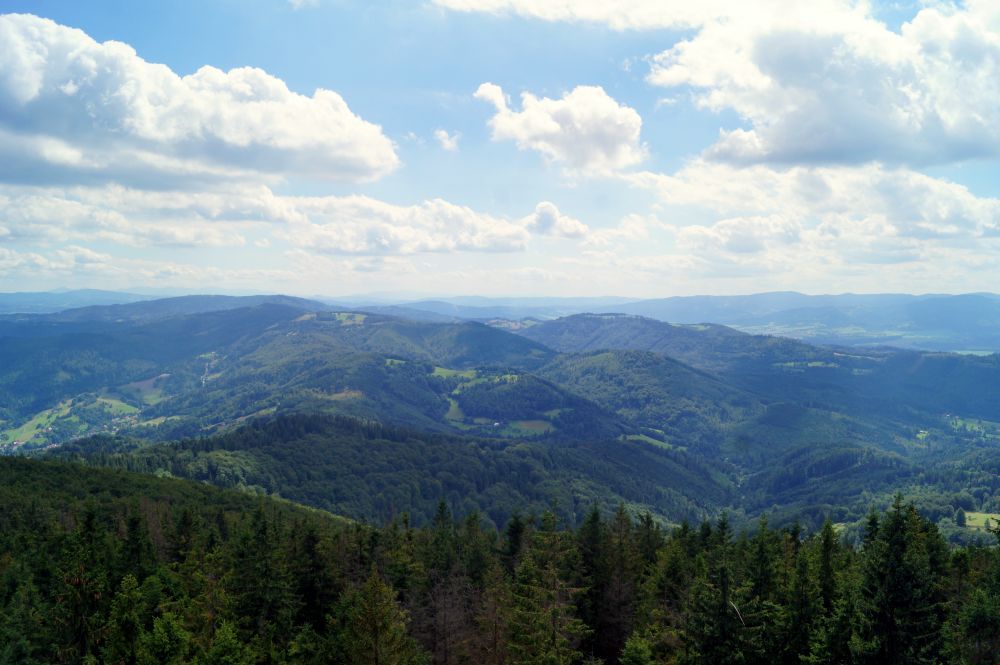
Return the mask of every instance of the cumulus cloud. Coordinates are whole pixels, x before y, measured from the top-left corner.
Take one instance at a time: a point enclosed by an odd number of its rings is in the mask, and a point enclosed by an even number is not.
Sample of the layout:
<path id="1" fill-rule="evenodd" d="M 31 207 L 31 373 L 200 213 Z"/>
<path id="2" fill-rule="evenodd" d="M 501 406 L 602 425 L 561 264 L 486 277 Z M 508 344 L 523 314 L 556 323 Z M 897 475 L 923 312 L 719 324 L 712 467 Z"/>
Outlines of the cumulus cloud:
<path id="1" fill-rule="evenodd" d="M 337 92 L 318 88 L 310 97 L 291 92 L 283 81 L 257 68 L 237 68 L 227 72 L 208 66 L 182 78 L 165 66 L 144 61 L 129 45 L 117 42 L 98 43 L 83 32 L 32 15 L 0 15 L 0 127 L 0 178 L 9 182 L 89 182 L 107 180 L 150 183 L 158 179 L 304 176 L 310 178 L 361 181 L 379 178 L 400 164 L 392 143 L 377 126 L 355 115 Z"/>
<path id="2" fill-rule="evenodd" d="M 296 224 L 283 233 L 284 238 L 301 247 L 331 254 L 413 254 L 421 252 L 445 252 L 468 251 L 506 252 L 523 250 L 528 240 L 528 232 L 518 224 L 439 199 L 433 199 L 416 205 L 404 206 L 394 205 L 364 196 L 328 197 L 300 197 L 292 199 L 295 210 L 309 221 Z"/>
<path id="3" fill-rule="evenodd" d="M 621 219 L 616 226 L 602 229 L 590 233 L 586 239 L 585 244 L 592 247 L 606 247 L 610 245 L 640 241 L 650 238 L 652 231 L 670 231 L 671 227 L 663 222 L 653 215 L 630 214 Z"/>
<path id="4" fill-rule="evenodd" d="M 694 225 L 678 229 L 678 241 L 681 247 L 700 253 L 712 252 L 719 250 L 740 254 L 757 253 L 775 245 L 789 245 L 797 243 L 801 240 L 802 228 L 796 220 L 775 215 L 771 216 L 744 217 L 721 220 L 710 226 Z"/>
<path id="5" fill-rule="evenodd" d="M 168 247 L 241 247 L 247 242 L 241 231 L 247 228 L 245 223 L 219 224 L 208 223 L 205 195 L 189 194 L 183 192 L 151 193 L 114 186 L 99 188 L 46 188 L 2 186 L 0 190 L 0 243 L 22 242 L 52 244 L 101 240 L 133 247 L 159 246 Z M 227 213 L 216 207 L 214 217 L 223 218 Z M 223 195 L 216 194 L 218 201 Z"/>
<path id="6" fill-rule="evenodd" d="M 331 254 L 411 254 L 425 252 L 483 251 L 519 251 L 525 248 L 529 234 L 523 227 L 509 220 L 489 215 L 439 199 L 428 200 L 416 205 L 402 206 L 386 203 L 364 196 L 341 197 L 300 197 L 291 199 L 292 206 L 309 222 L 296 224 L 281 234 L 289 241 L 301 247 Z"/>
<path id="7" fill-rule="evenodd" d="M 692 34 L 652 58 L 648 80 L 656 86 L 695 91 L 695 103 L 706 110 L 734 110 L 744 121 L 743 127 L 727 128 L 705 155 L 734 163 L 862 163 L 870 161 L 915 165 L 1000 156 L 1000 13 L 995 2 L 974 0 L 962 4 L 931 0 L 896 32 L 877 19 L 872 4 L 858 0 L 816 0 L 807 4 L 790 0 L 761 0 L 756 2 L 657 0 L 436 0 L 438 5 L 455 10 L 519 15 L 544 20 L 600 23 L 616 29 L 692 29 Z"/>
<path id="8" fill-rule="evenodd" d="M 994 251 L 1000 219 L 1000 199 L 976 196 L 964 186 L 908 170 L 872 164 L 858 167 L 797 167 L 781 170 L 762 165 L 742 168 L 698 159 L 673 175 L 641 174 L 631 177 L 632 183 L 655 191 L 669 208 L 700 209 L 708 221 L 678 226 L 675 231 L 678 249 L 720 267 L 777 271 L 783 269 L 792 270 L 841 269 L 862 264 L 891 264 L 932 261 L 933 257 L 980 254 Z"/>
<path id="9" fill-rule="evenodd" d="M 992 233 L 1000 222 L 1000 199 L 976 196 L 966 186 L 903 168 L 890 168 L 880 165 L 775 168 L 762 165 L 743 167 L 696 159 L 673 175 L 642 173 L 627 177 L 631 183 L 653 190 L 666 204 L 696 206 L 727 216 L 783 215 L 801 220 L 822 220 L 834 216 L 846 219 L 882 216 L 908 235 L 927 238 L 978 237 Z"/>
<path id="10" fill-rule="evenodd" d="M 244 187 L 212 192 L 153 192 L 112 185 L 104 187 L 51 188 L 0 186 L 0 243 L 27 241 L 55 243 L 97 239 L 133 246 L 233 247 L 246 245 L 249 232 L 271 234 L 291 244 L 331 254 L 378 255 L 401 255 L 428 252 L 476 251 L 501 252 L 524 250 L 530 234 L 523 222 L 492 216 L 436 198 L 413 205 L 395 205 L 361 195 L 308 197 L 278 196 L 265 186 Z M 580 231 L 580 223 L 557 212 L 551 227 L 538 232 L 572 234 Z"/>
<path id="11" fill-rule="evenodd" d="M 697 90 L 696 102 L 706 109 L 736 111 L 749 126 L 721 132 L 718 142 L 705 153 L 714 159 L 739 163 L 859 163 L 874 161 L 904 164 L 926 164 L 1000 155 L 1000 31 L 985 10 L 959 9 L 949 4 L 926 7 L 896 33 L 864 11 L 865 5 L 846 4 L 839 11 L 774 13 L 766 20 L 711 21 L 694 35 L 656 56 L 648 79 L 654 84 L 669 87 L 687 86 Z"/>
<path id="12" fill-rule="evenodd" d="M 458 142 L 461 137 L 460 133 L 451 134 L 443 129 L 438 129 L 434 131 L 434 136 L 437 140 L 442 148 L 447 151 L 454 152 L 458 150 Z"/>
<path id="13" fill-rule="evenodd" d="M 645 157 L 646 151 L 640 140 L 641 118 L 635 110 L 614 100 L 599 86 L 578 86 L 558 99 L 537 97 L 527 92 L 521 94 L 521 111 L 511 109 L 501 87 L 491 83 L 484 83 L 476 90 L 475 97 L 493 105 L 497 113 L 489 120 L 493 141 L 513 140 L 521 150 L 534 150 L 542 154 L 547 161 L 561 164 L 570 171 L 590 175 L 611 173 L 637 164 Z"/>
<path id="14" fill-rule="evenodd" d="M 588 226 L 578 220 L 560 212 L 557 206 L 549 202 L 540 202 L 532 213 L 522 220 L 522 224 L 531 231 L 542 235 L 570 238 L 580 238 L 585 236 L 589 231 Z"/>

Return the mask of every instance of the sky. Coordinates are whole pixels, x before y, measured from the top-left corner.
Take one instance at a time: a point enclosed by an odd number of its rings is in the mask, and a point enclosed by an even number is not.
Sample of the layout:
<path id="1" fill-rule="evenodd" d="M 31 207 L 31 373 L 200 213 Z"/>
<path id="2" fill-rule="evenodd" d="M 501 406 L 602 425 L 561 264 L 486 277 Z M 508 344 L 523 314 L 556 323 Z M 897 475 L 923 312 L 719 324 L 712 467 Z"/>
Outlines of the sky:
<path id="1" fill-rule="evenodd" d="M 792 290 L 809 293 L 997 291 L 1000 275 L 1000 7 L 996 0 L 920 1 L 786 0 L 173 0 L 169 2 L 0 0 L 0 291 L 89 288 L 207 292 L 269 292 L 332 296 L 353 294 L 654 297 Z"/>

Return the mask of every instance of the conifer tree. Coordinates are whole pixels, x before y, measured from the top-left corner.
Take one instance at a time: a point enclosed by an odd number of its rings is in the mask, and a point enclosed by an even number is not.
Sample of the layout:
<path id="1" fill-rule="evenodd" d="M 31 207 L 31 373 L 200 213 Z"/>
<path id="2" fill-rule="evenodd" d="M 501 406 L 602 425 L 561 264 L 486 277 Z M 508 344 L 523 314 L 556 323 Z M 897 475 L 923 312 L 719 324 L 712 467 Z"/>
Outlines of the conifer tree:
<path id="1" fill-rule="evenodd" d="M 479 635 L 476 651 L 478 657 L 477 661 L 485 665 L 504 665 L 510 661 L 509 650 L 513 618 L 513 594 L 510 583 L 505 572 L 498 563 L 493 563 L 487 572 L 484 581 L 484 586 L 476 619 Z"/>
<path id="2" fill-rule="evenodd" d="M 112 601 L 109 617 L 105 627 L 107 642 L 103 650 L 103 656 L 106 662 L 133 665 L 137 660 L 139 639 L 143 631 L 143 619 L 141 615 L 142 598 L 138 583 L 134 575 L 129 574 L 124 577 L 116 594 Z"/>
<path id="3" fill-rule="evenodd" d="M 569 574 L 578 564 L 573 555 L 577 552 L 565 533 L 557 531 L 554 513 L 547 512 L 543 515 L 541 527 L 532 534 L 531 541 L 518 566 L 514 588 L 514 606 L 510 649 L 513 662 L 522 665 L 569 665 L 583 656 L 578 647 L 588 632 L 586 625 L 575 616 L 575 600 L 580 590 L 569 583 Z"/>
<path id="4" fill-rule="evenodd" d="M 139 665 L 179 665 L 188 661 L 191 644 L 191 633 L 185 629 L 180 620 L 176 615 L 170 612 L 165 612 L 154 620 L 152 630 L 148 632 L 143 632 L 139 639 L 138 660 Z"/>
<path id="5" fill-rule="evenodd" d="M 830 520 L 825 519 L 820 535 L 818 560 L 819 559 L 818 581 L 823 612 L 828 616 L 832 611 L 837 589 L 837 583 L 835 573 L 835 559 L 837 547 L 836 533 Z"/>
<path id="6" fill-rule="evenodd" d="M 633 634 L 626 642 L 619 661 L 619 665 L 654 665 L 653 655 L 651 646 L 647 639 L 637 634 Z"/>
<path id="7" fill-rule="evenodd" d="M 943 573 L 936 550 L 943 545 L 935 528 L 920 517 L 913 505 L 904 505 L 901 496 L 897 496 L 892 508 L 879 525 L 873 538 L 867 538 L 863 555 L 863 587 L 860 596 L 862 621 L 851 646 L 858 661 L 865 663 L 934 663 L 939 655 L 942 637 L 942 587 Z"/>
<path id="8" fill-rule="evenodd" d="M 346 662 L 356 665 L 417 665 L 426 661 L 416 643 L 407 633 L 408 615 L 397 603 L 393 589 L 387 585 L 375 567 L 363 586 L 352 594 L 348 601 L 345 613 L 345 624 L 341 637 Z"/>

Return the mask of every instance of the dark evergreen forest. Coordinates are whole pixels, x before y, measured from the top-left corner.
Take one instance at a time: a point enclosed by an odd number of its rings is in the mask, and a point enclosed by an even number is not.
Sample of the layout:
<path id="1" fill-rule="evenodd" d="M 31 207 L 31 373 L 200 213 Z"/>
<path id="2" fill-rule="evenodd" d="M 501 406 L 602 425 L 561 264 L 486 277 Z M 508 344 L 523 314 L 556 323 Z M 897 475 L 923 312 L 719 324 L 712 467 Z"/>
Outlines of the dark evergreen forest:
<path id="1" fill-rule="evenodd" d="M 812 534 L 796 526 L 775 530 L 763 518 L 752 532 L 735 533 L 726 517 L 665 530 L 650 515 L 592 509 L 577 529 L 564 528 L 553 511 L 515 515 L 500 530 L 487 526 L 476 512 L 456 521 L 443 501 L 428 526 L 414 529 L 404 514 L 379 529 L 271 498 L 258 498 L 197 483 L 61 463 L 4 458 L 0 466 L 0 663 L 333 663 L 382 665 L 412 663 L 549 664 L 594 663 L 994 663 L 1000 646 L 1000 551 L 984 547 L 950 548 L 934 526 L 900 498 L 886 513 L 871 512 L 859 546 L 847 546 L 829 522 Z"/>

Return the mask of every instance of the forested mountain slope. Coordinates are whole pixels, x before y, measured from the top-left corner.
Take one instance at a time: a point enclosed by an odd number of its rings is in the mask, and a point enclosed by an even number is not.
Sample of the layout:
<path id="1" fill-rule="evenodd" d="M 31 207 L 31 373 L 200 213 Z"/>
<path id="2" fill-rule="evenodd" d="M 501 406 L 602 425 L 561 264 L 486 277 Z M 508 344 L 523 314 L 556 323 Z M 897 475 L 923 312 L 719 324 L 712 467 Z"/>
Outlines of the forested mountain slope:
<path id="1" fill-rule="evenodd" d="M 369 519 L 383 520 L 395 510 L 426 512 L 444 486 L 477 497 L 459 508 L 464 512 L 476 505 L 502 521 L 510 510 L 490 492 L 500 471 L 475 481 L 477 464 L 453 465 L 446 455 L 482 455 L 487 469 L 501 469 L 507 456 L 525 454 L 544 460 L 516 491 L 535 507 L 557 496 L 567 519 L 600 492 L 649 509 L 667 520 L 734 507 L 739 520 L 768 511 L 815 526 L 827 515 L 846 523 L 862 519 L 871 500 L 904 489 L 934 511 L 936 521 L 949 519 L 959 507 L 989 515 L 997 512 L 997 479 L 983 470 L 983 460 L 1000 445 L 1000 373 L 996 358 L 880 349 L 863 351 L 813 346 L 780 338 L 749 335 L 718 326 L 677 326 L 632 316 L 581 315 L 524 328 L 522 335 L 476 323 L 418 322 L 361 312 L 325 311 L 275 304 L 170 317 L 175 302 L 168 302 L 157 320 L 8 322 L 0 346 L 0 452 L 34 451 L 100 432 L 142 441 L 171 441 L 223 434 L 248 423 L 291 415 L 350 416 L 415 430 L 427 456 L 401 449 L 396 454 L 410 461 L 389 473 L 402 488 L 445 467 L 455 476 L 410 497 L 393 494 L 391 510 L 364 495 L 390 485 L 366 464 L 364 444 L 336 434 L 324 438 L 330 455 L 348 454 L 356 483 L 335 468 L 314 483 L 307 473 L 316 460 L 296 451 L 278 483 L 259 471 L 279 466 L 264 443 L 253 448 L 256 461 L 242 483 L 285 494 L 302 492 L 307 501 Z M 941 522 L 949 537 L 968 540 L 974 531 Z"/>
<path id="2" fill-rule="evenodd" d="M 406 511 L 417 525 L 428 522 L 442 499 L 461 515 L 479 511 L 496 525 L 503 525 L 515 513 L 553 509 L 569 524 L 578 524 L 586 510 L 596 502 L 608 509 L 619 503 L 674 521 L 702 519 L 731 498 L 733 488 L 724 474 L 691 455 L 647 442 L 584 437 L 572 442 L 515 442 L 426 434 L 347 418 L 297 415 L 256 422 L 219 436 L 155 445 L 119 438 L 85 439 L 62 447 L 57 453 L 61 457 L 148 473 L 166 473 L 229 487 L 276 495 L 379 525 Z"/>

